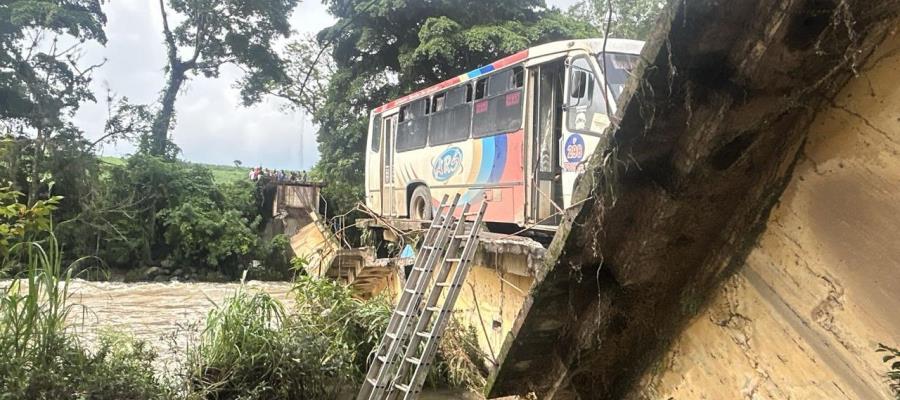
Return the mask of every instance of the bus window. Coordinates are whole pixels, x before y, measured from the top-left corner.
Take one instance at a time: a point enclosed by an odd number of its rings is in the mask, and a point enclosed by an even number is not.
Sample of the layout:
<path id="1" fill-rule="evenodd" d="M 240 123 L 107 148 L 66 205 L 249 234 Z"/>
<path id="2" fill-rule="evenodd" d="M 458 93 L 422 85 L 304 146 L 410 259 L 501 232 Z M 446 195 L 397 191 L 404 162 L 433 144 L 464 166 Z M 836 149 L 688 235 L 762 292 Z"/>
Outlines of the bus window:
<path id="1" fill-rule="evenodd" d="M 511 87 L 512 69 L 506 69 L 489 76 L 488 81 L 488 91 L 487 95 L 491 97 L 507 91 Z"/>
<path id="2" fill-rule="evenodd" d="M 516 67 L 513 69 L 512 80 L 511 78 L 510 88 L 521 88 L 524 84 L 524 69 L 521 67 Z"/>
<path id="3" fill-rule="evenodd" d="M 487 78 L 484 78 L 477 81 L 475 86 L 475 100 L 478 100 L 484 98 L 486 93 L 487 85 Z"/>
<path id="4" fill-rule="evenodd" d="M 477 137 L 482 137 L 502 133 L 514 131 L 521 128 L 522 120 L 522 89 L 516 86 L 517 81 L 516 74 L 522 67 L 516 67 L 500 71 L 491 75 L 487 79 L 487 98 L 479 100 L 477 86 L 476 90 L 476 99 L 474 106 L 472 136 Z"/>
<path id="5" fill-rule="evenodd" d="M 606 62 L 605 66 L 605 70 L 609 87 L 614 99 L 618 99 L 622 92 L 629 76 L 640 60 L 639 56 L 631 54 L 607 53 L 605 58 Z"/>
<path id="6" fill-rule="evenodd" d="M 587 59 L 582 57 L 573 60 L 570 67 L 568 97 L 566 105 L 567 109 L 567 127 L 570 131 L 601 134 L 608 124 L 607 109 L 603 92 Z"/>
<path id="7" fill-rule="evenodd" d="M 468 102 L 466 98 L 467 92 L 471 91 L 471 85 L 465 85 L 458 87 L 454 88 L 447 92 L 445 103 L 446 108 L 450 109 L 458 105 Z"/>
<path id="8" fill-rule="evenodd" d="M 378 114 L 374 116 L 373 115 L 372 130 L 370 147 L 372 151 L 376 153 L 380 151 L 381 131 L 381 116 L 382 115 Z"/>
<path id="9" fill-rule="evenodd" d="M 431 113 L 439 112 L 443 110 L 446 97 L 446 92 L 435 95 L 432 99 L 431 104 Z"/>
<path id="10" fill-rule="evenodd" d="M 473 99 L 473 90 L 471 85 L 466 85 L 466 98 L 465 102 L 468 103 L 472 101 Z"/>
<path id="11" fill-rule="evenodd" d="M 421 148 L 426 145 L 429 118 L 424 118 L 424 112 L 427 99 L 420 99 L 409 104 L 401 108 L 401 115 L 402 121 L 398 125 L 395 142 L 396 150 L 398 152 Z"/>
<path id="12" fill-rule="evenodd" d="M 443 103 L 444 107 L 436 107 L 437 111 L 430 117 L 429 126 L 429 141 L 430 145 L 438 145 L 447 144 L 468 139 L 469 133 L 472 109 L 471 103 L 465 102 L 465 97 L 467 92 L 471 91 L 471 85 L 466 85 L 452 89 L 446 93 L 445 101 Z"/>

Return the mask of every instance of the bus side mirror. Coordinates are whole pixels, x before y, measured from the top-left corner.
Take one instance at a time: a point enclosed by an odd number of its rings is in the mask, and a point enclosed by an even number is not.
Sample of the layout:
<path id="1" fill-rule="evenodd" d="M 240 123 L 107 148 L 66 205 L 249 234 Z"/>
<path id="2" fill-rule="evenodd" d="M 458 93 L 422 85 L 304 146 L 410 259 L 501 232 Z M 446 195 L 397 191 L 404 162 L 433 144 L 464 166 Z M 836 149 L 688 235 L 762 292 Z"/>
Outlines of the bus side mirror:
<path id="1" fill-rule="evenodd" d="M 579 69 L 573 69 L 570 80 L 570 90 L 569 97 L 571 101 L 566 105 L 569 107 L 577 106 L 585 96 L 587 91 L 588 75 L 586 71 Z"/>

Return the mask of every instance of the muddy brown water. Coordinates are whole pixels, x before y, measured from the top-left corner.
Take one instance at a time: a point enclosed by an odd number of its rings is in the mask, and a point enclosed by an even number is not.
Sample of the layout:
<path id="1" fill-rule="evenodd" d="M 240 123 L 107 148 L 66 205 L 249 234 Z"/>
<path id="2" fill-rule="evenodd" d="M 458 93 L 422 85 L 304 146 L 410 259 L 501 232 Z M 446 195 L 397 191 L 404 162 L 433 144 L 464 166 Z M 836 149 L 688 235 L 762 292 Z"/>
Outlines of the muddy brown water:
<path id="1" fill-rule="evenodd" d="M 186 347 L 195 341 L 210 310 L 232 295 L 242 286 L 238 283 L 127 283 L 72 280 L 70 288 L 70 304 L 75 306 L 70 315 L 72 326 L 90 347 L 96 342 L 98 334 L 104 329 L 127 333 L 150 344 L 159 353 L 160 359 L 154 364 L 161 374 L 173 371 L 181 361 Z M 244 284 L 244 290 L 266 292 L 289 308 L 294 300 L 290 293 L 292 286 L 290 282 L 265 282 L 251 281 Z M 421 398 L 431 400 L 458 399 L 477 399 L 484 398 L 474 394 L 449 391 L 424 393 Z M 9 281 L 0 282 L 0 287 L 8 287 Z"/>

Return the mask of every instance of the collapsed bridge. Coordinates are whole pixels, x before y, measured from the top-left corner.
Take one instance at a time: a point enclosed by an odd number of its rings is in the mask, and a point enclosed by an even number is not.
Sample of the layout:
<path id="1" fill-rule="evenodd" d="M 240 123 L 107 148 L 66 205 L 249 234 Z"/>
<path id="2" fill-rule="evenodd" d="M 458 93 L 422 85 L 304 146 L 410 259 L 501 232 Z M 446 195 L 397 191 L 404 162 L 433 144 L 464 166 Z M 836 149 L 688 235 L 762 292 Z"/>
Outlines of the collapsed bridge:
<path id="1" fill-rule="evenodd" d="M 488 388 L 489 397 L 533 393 L 539 398 L 618 398 L 649 395 L 636 389 L 654 365 L 659 366 L 681 331 L 707 306 L 722 283 L 739 272 L 783 314 L 785 336 L 798 344 L 812 364 L 826 369 L 822 383 L 801 376 L 796 383 L 823 385 L 799 396 L 888 398 L 886 385 L 878 386 L 872 363 L 862 359 L 859 341 L 875 348 L 868 335 L 879 327 L 857 328 L 866 337 L 843 341 L 834 331 L 835 317 L 820 316 L 838 307 L 844 291 L 828 293 L 830 303 L 807 314 L 777 291 L 812 289 L 819 281 L 781 285 L 783 278 L 769 282 L 743 267 L 770 221 L 769 216 L 799 167 L 805 171 L 804 149 L 810 146 L 810 128 L 817 116 L 835 106 L 836 96 L 869 61 L 896 60 L 897 50 L 875 50 L 895 34 L 900 1 L 812 1 L 674 1 L 665 9 L 656 30 L 643 52 L 644 62 L 626 90 L 627 103 L 619 110 L 616 124 L 575 194 L 586 202 L 570 211 L 535 274 L 535 282 L 506 340 Z M 881 175 L 873 179 L 861 178 L 860 187 L 849 186 L 894 202 L 871 212 L 895 224 L 878 223 L 874 227 L 897 227 L 897 179 L 896 162 L 900 132 L 895 119 L 882 115 L 880 120 L 894 123 L 886 130 L 866 121 L 860 129 L 873 130 L 875 139 L 860 139 L 869 145 L 884 146 L 874 151 L 882 168 L 864 173 Z M 734 393 L 751 398 L 762 386 L 773 396 L 788 395 L 767 373 L 749 377 Z M 888 240 L 875 260 L 884 263 L 887 276 L 898 276 L 900 250 Z M 857 238 L 882 235 L 896 236 L 896 232 L 854 228 L 855 220 L 838 221 Z M 752 354 L 746 332 L 736 341 L 746 352 L 735 354 L 735 367 Z M 825 264 L 824 281 L 855 267 Z M 900 325 L 893 314 L 870 307 L 866 310 L 890 320 L 879 329 Z M 743 324 L 739 311 L 716 320 L 725 327 Z M 897 104 L 896 81 L 888 79 L 882 96 Z M 764 372 L 778 362 L 758 357 L 753 367 Z M 875 283 L 879 290 L 889 290 L 894 279 Z M 678 393 L 694 398 L 713 388 Z M 726 371 L 705 371 L 724 380 Z M 800 216 L 798 231 L 810 221 Z M 797 244 L 796 254 L 812 251 Z M 898 296 L 886 296 L 886 300 L 896 305 Z M 789 268 L 780 273 L 789 276 L 796 272 Z M 832 202 L 845 208 L 854 204 Z M 686 346 L 700 354 L 701 348 Z"/>

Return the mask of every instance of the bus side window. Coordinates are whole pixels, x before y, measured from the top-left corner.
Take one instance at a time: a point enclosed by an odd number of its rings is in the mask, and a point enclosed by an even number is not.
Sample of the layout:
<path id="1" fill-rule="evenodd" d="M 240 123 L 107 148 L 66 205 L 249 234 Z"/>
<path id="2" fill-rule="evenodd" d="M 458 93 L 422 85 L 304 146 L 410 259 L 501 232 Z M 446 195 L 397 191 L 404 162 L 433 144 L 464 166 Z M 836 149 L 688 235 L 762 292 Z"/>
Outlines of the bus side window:
<path id="1" fill-rule="evenodd" d="M 509 88 L 512 89 L 517 88 L 521 88 L 524 84 L 524 71 L 523 67 L 514 67 L 512 75 L 510 79 L 510 84 Z"/>
<path id="2" fill-rule="evenodd" d="M 398 124 L 395 140 L 395 149 L 398 152 L 421 148 L 426 146 L 429 127 L 429 122 L 430 118 L 424 118 L 424 112 L 429 99 L 423 98 L 412 102 L 402 107 L 401 110 L 403 121 Z"/>
<path id="3" fill-rule="evenodd" d="M 371 140 L 370 147 L 372 151 L 376 153 L 380 151 L 381 131 L 381 125 L 382 119 L 380 114 L 378 114 L 373 116 Z"/>
<path id="4" fill-rule="evenodd" d="M 587 58 L 579 57 L 573 60 L 570 67 L 567 105 L 567 128 L 572 131 L 579 131 L 597 134 L 601 134 L 608 124 L 608 120 L 605 116 L 607 111 L 603 91 Z"/>
<path id="5" fill-rule="evenodd" d="M 472 85 L 466 85 L 466 93 L 465 102 L 468 103 L 472 101 L 473 99 L 473 90 Z"/>
<path id="6" fill-rule="evenodd" d="M 445 92 L 436 95 L 432 98 L 431 105 L 431 113 L 441 112 L 445 107 L 444 106 L 447 93 Z"/>
<path id="7" fill-rule="evenodd" d="M 430 117 L 429 126 L 429 145 L 441 145 L 466 140 L 469 136 L 469 132 L 472 110 L 471 101 L 466 101 L 467 94 L 471 96 L 472 85 L 465 85 L 450 89 L 449 91 L 435 96 L 436 101 L 433 109 L 438 110 Z"/>
<path id="8" fill-rule="evenodd" d="M 479 100 L 485 98 L 488 80 L 485 78 L 476 81 L 475 94 L 475 100 Z"/>
<path id="9" fill-rule="evenodd" d="M 408 106 L 403 106 L 400 108 L 398 122 L 403 122 L 407 120 L 407 116 Z"/>

